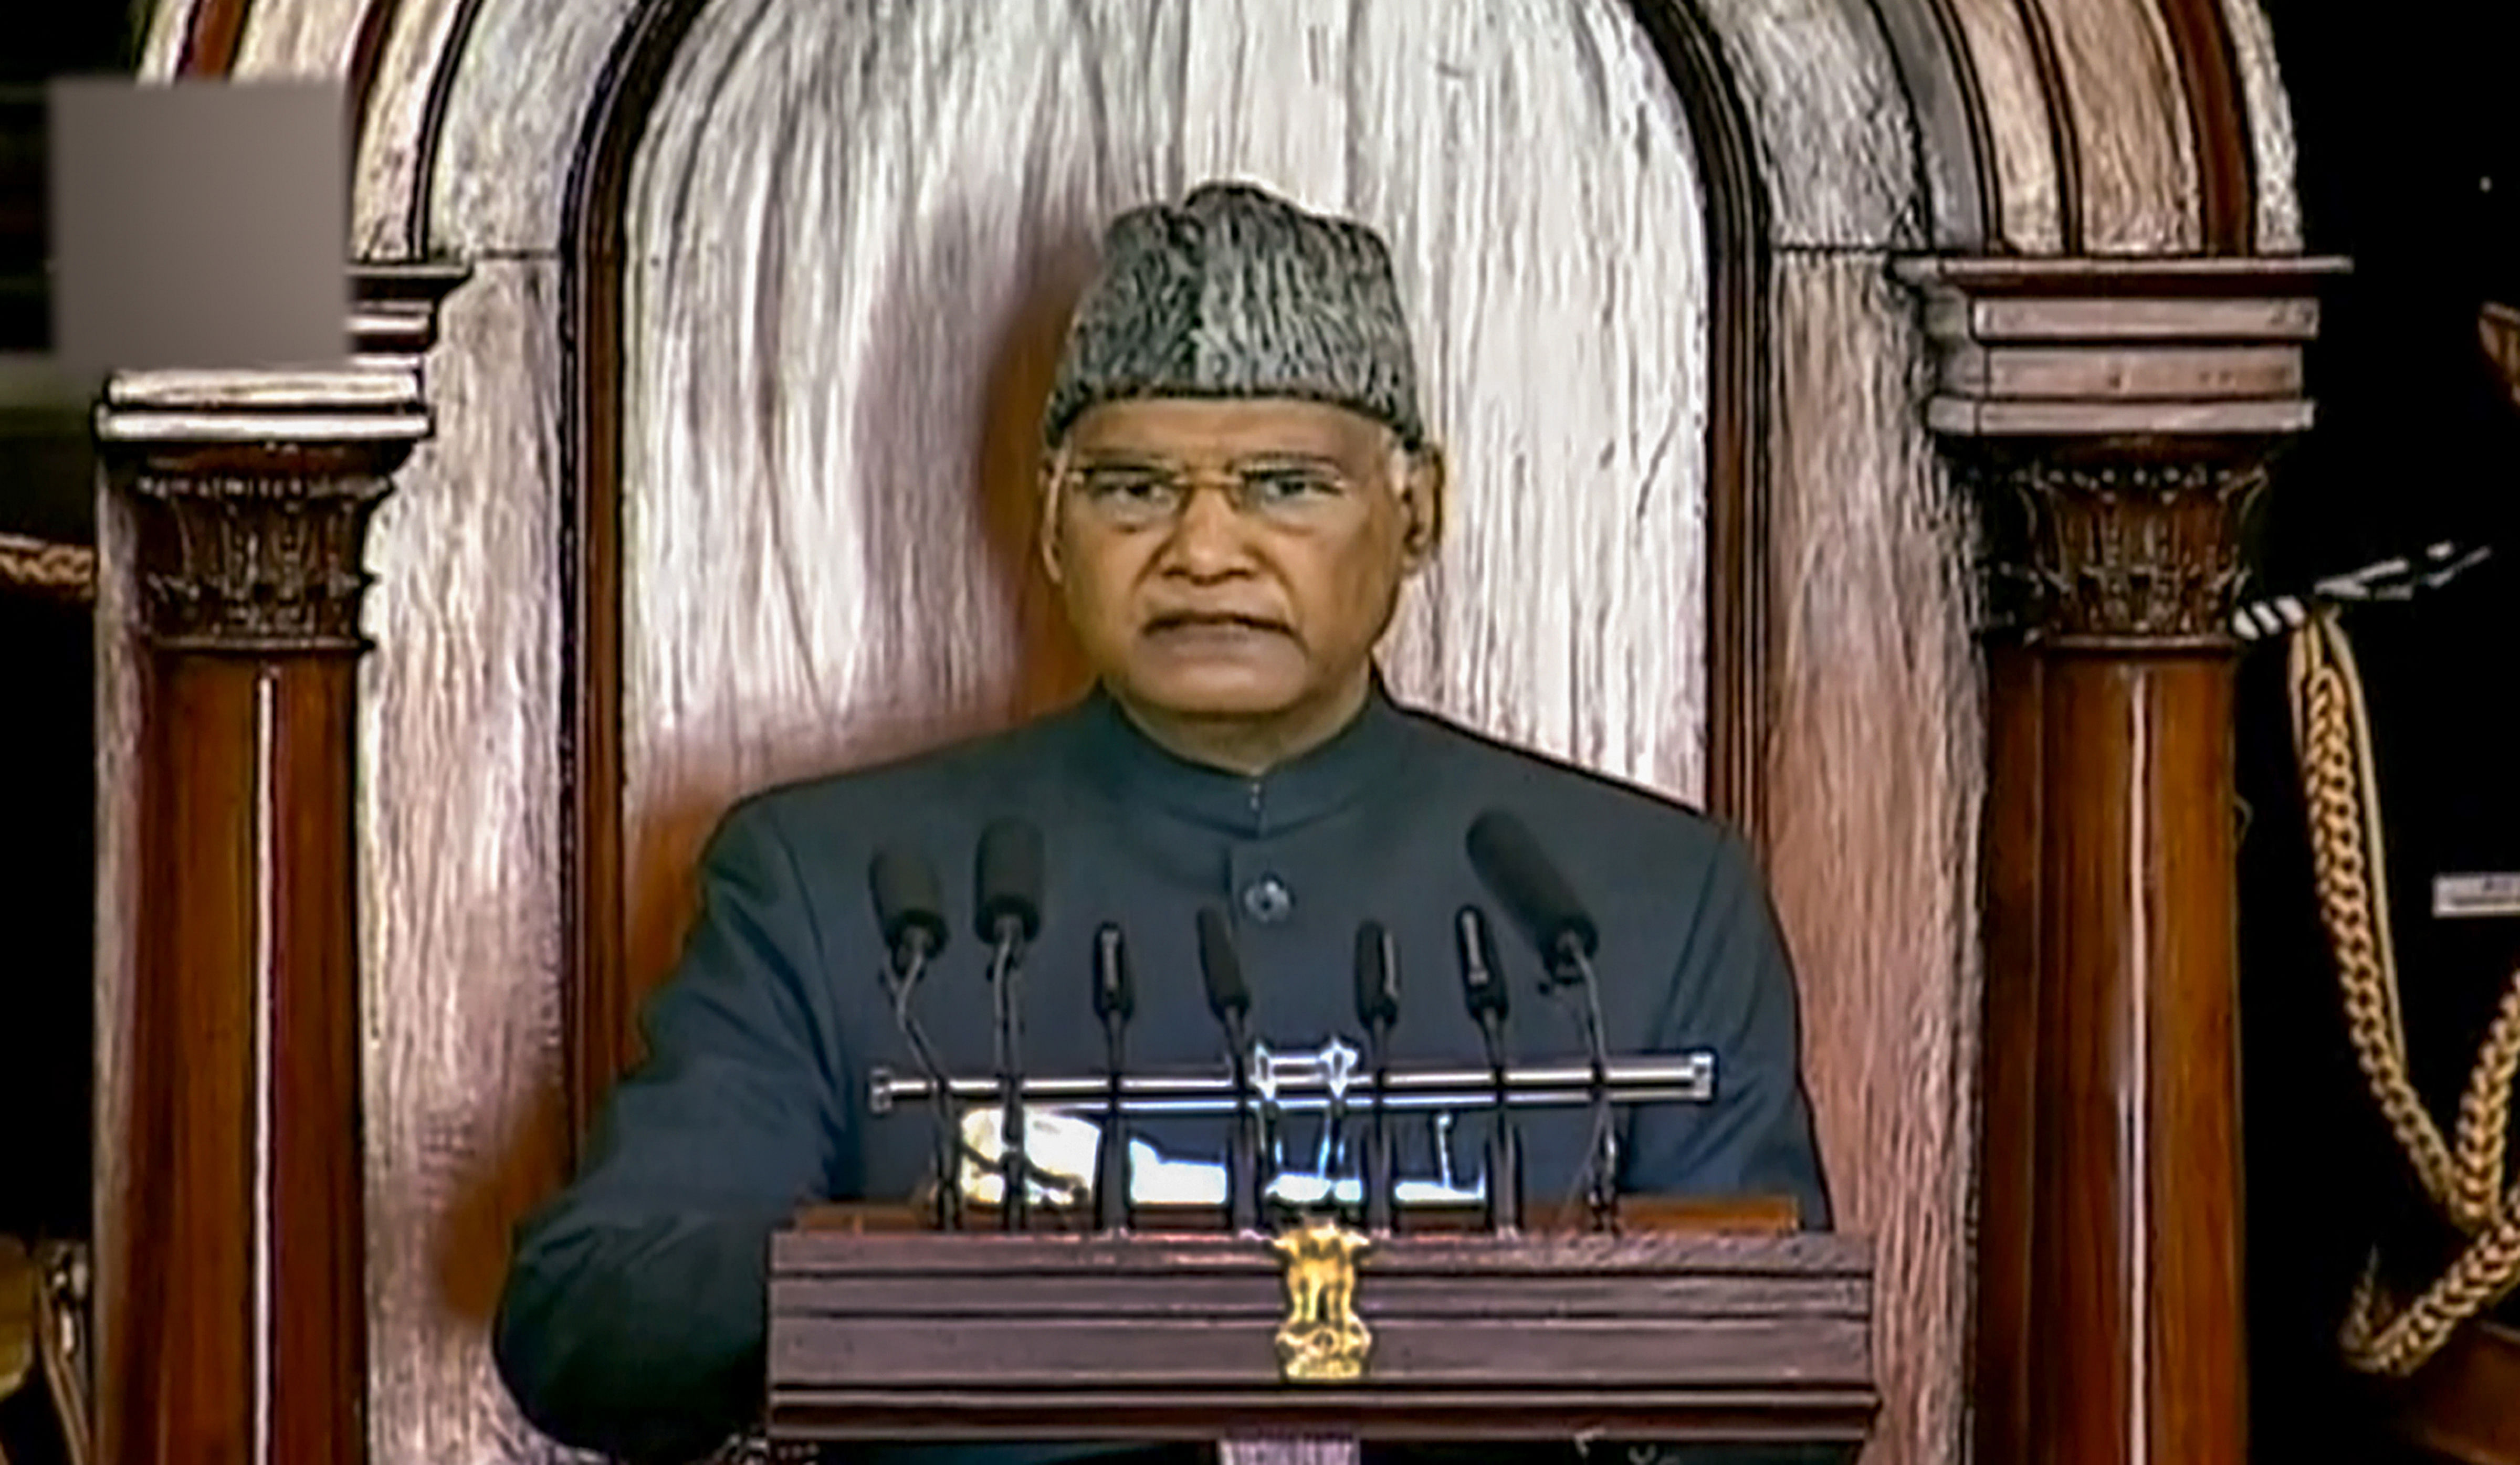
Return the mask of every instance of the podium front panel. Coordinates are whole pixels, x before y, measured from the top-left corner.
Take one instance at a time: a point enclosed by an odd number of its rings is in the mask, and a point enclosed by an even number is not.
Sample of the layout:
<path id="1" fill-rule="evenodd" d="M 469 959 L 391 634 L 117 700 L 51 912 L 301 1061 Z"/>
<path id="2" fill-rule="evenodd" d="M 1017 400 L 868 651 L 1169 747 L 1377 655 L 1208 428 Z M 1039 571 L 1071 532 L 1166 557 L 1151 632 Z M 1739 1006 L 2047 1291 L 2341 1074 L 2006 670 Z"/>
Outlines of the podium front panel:
<path id="1" fill-rule="evenodd" d="M 1345 1382 L 1284 1383 L 1274 1340 L 1288 1311 L 1287 1286 L 1267 1239 L 1247 1236 L 842 1235 L 798 1231 L 779 1237 L 773 1252 L 769 1398 L 773 1435 L 792 1439 L 1194 1439 L 1259 1431 L 1302 1430 L 1384 1439 L 1861 1440 L 1874 1408 L 1869 1245 L 1845 1236 L 1430 1236 L 1384 1239 L 1357 1263 L 1354 1310 L 1373 1338 L 1363 1377 Z"/>

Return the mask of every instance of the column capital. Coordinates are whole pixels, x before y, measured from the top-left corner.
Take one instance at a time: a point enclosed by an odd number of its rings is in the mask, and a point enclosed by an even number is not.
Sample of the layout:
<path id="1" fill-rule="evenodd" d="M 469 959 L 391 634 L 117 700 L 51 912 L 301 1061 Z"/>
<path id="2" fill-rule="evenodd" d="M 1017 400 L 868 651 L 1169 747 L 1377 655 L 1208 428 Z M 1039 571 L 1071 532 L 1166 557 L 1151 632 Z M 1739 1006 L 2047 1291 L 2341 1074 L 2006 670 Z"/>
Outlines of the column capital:
<path id="1" fill-rule="evenodd" d="M 2229 619 L 2245 584 L 2244 526 L 2268 481 L 2280 438 L 2201 438 L 2006 441 L 1981 439 L 1951 446 L 1955 469 L 1972 487 L 1986 518 L 1992 628 L 2015 628 L 2032 641 L 2062 649 L 2138 651 L 2217 650 L 2230 645 Z"/>
<path id="2" fill-rule="evenodd" d="M 402 461 L 430 431 L 422 361 L 435 339 L 437 306 L 468 272 L 459 266 L 421 264 L 354 267 L 351 359 L 335 368 L 278 370 L 161 370 L 118 374 L 109 380 L 93 425 L 110 482 L 132 502 L 145 629 L 157 646 L 187 652 L 263 654 L 357 652 L 365 528 Z"/>
<path id="3" fill-rule="evenodd" d="M 2243 524 L 2280 449 L 2312 426 L 2315 406 L 2304 390 L 2304 351 L 2318 330 L 2318 289 L 2348 268 L 2343 259 L 2291 257 L 2130 259 L 1917 256 L 1897 262 L 1896 274 L 1919 291 L 1937 369 L 1925 420 L 1962 478 L 1976 486 L 1987 516 L 1998 619 L 2051 646 L 2148 651 L 2222 647 L 2244 578 Z"/>

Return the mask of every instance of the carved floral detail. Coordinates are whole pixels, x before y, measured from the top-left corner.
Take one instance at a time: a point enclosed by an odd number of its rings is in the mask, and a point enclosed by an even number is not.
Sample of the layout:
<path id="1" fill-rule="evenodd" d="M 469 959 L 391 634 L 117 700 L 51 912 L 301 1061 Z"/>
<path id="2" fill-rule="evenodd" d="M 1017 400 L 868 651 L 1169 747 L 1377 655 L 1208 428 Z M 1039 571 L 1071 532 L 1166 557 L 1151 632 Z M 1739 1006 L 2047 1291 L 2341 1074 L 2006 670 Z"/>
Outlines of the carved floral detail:
<path id="1" fill-rule="evenodd" d="M 2016 612 L 2043 639 L 2057 642 L 2221 643 L 2228 638 L 2228 619 L 2246 582 L 2242 523 L 2268 479 L 2268 453 L 2224 451 L 2185 457 L 2150 452 L 2095 457 L 2087 447 L 2068 454 L 2008 453 L 1979 457 L 1972 473 L 1993 496 L 1999 534 L 1994 570 L 2018 598 Z"/>
<path id="2" fill-rule="evenodd" d="M 217 651 L 357 652 L 367 648 L 358 626 L 361 594 L 371 580 L 361 565 L 367 521 L 391 485 L 382 473 L 333 476 L 177 476 L 143 473 L 133 486 L 139 503 L 139 553 L 149 633 L 158 644 L 172 649 Z"/>

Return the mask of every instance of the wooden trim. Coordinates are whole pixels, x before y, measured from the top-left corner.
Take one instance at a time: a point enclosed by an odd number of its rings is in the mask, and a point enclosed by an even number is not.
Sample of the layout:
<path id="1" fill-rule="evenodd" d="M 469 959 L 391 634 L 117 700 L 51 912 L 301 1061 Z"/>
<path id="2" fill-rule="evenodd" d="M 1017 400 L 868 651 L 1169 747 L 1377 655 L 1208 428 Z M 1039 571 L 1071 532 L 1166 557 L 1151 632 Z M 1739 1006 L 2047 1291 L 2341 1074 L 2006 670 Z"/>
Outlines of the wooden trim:
<path id="1" fill-rule="evenodd" d="M 1987 649 L 1989 776 L 1980 861 L 1986 981 L 1978 1172 L 1974 1211 L 1978 1220 L 1977 1293 L 1969 1345 L 1978 1459 L 1991 1462 L 2029 1461 L 2030 1379 L 2018 1362 L 2038 1344 L 2030 1280 L 2032 1201 L 2037 1177 L 2033 1126 L 2037 1093 L 2044 732 L 2042 660 L 2008 629 Z"/>
<path id="2" fill-rule="evenodd" d="M 1861 1440 L 1875 1406 L 1870 1241 L 1840 1234 L 1407 1235 L 1379 1240 L 1357 1263 L 1356 1313 L 1373 1333 L 1366 1376 L 1349 1384 L 1282 1388 L 1271 1338 L 1286 1314 L 1285 1280 L 1265 1237 L 1242 1235 L 958 1236 L 788 1231 L 773 1239 L 768 1355 L 773 1439 L 1178 1439 L 1290 1428 L 1376 1439 Z"/>
<path id="3" fill-rule="evenodd" d="M 2159 0 L 2187 106 L 2198 175 L 2202 251 L 2211 255 L 2246 254 L 2254 248 L 2255 200 L 2251 136 L 2231 41 L 2219 0 Z"/>
<path id="4" fill-rule="evenodd" d="M 188 21 L 182 52 L 176 67 L 178 75 L 190 78 L 212 78 L 228 76 L 233 67 L 251 0 L 199 0 Z"/>
<path id="5" fill-rule="evenodd" d="M 1977 192 L 1981 247 L 1992 250 L 2004 246 L 2006 239 L 2002 209 L 2002 184 L 1991 117 L 1964 30 L 1950 0 L 1922 0 L 1953 62 L 1951 69 L 1965 119 L 1972 153 L 1971 167 L 1978 181 Z"/>
<path id="6" fill-rule="evenodd" d="M 1766 456 L 1770 208 L 1751 126 L 1717 42 L 1688 5 L 1640 2 L 1634 9 L 1684 104 L 1703 184 L 1709 268 L 1705 646 L 1708 719 L 1704 803 L 1763 848 L 1768 834 L 1763 773 L 1774 704 L 1770 579 L 1766 560 L 1770 496 Z"/>
<path id="7" fill-rule="evenodd" d="M 411 177 L 411 195 L 403 229 L 406 250 L 415 257 L 428 256 L 437 158 L 457 75 L 484 0 L 459 0 L 423 104 L 423 114 L 417 130 Z M 601 93 L 596 113 L 601 115 Z"/>
<path id="8" fill-rule="evenodd" d="M 643 0 L 607 60 L 567 181 L 562 229 L 562 345 L 566 393 L 562 429 L 563 494 L 558 567 L 562 593 L 561 768 L 562 780 L 562 984 L 571 1144 L 582 1138 L 614 1076 L 635 1056 L 636 1038 L 623 952 L 624 871 L 621 821 L 621 343 L 627 194 L 637 149 L 675 54 L 704 0 Z"/>
<path id="9" fill-rule="evenodd" d="M 347 155 L 355 162 L 370 125 L 375 84 L 401 7 L 400 0 L 371 0 L 361 16 L 347 67 L 348 110 L 351 129 Z"/>
<path id="10" fill-rule="evenodd" d="M 2084 247 L 2084 209 L 2080 140 L 2055 36 L 2040 0 L 2014 0 L 2037 72 L 2056 172 L 2060 252 L 2066 255 L 2080 254 Z"/>

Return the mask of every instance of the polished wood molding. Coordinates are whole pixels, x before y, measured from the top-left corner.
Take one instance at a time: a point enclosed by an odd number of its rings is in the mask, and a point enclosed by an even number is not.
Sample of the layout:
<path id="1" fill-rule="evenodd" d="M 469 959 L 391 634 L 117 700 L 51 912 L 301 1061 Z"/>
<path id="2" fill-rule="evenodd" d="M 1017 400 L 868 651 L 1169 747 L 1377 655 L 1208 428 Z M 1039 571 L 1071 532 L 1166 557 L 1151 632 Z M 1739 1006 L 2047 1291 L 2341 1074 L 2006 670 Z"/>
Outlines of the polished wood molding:
<path id="1" fill-rule="evenodd" d="M 1940 370 L 1925 415 L 1988 528 L 1989 797 L 1981 838 L 1987 968 L 1974 1357 L 1977 1457 L 1994 1465 L 2240 1465 L 2247 1458 L 2240 1246 L 2230 615 L 2245 580 L 2244 527 L 2283 445 L 2311 423 L 2301 353 L 2318 329 L 2318 289 L 2342 262 L 2295 259 L 2053 260 L 1935 258 L 1902 261 L 1898 273 L 1919 290 Z"/>
<path id="2" fill-rule="evenodd" d="M 1771 548 L 1769 467 L 1760 446 L 1769 436 L 1771 204 L 1760 165 L 1755 130 L 1729 74 L 1721 44 L 1689 5 L 1641 5 L 1632 12 L 1657 52 L 1685 110 L 1701 175 L 1709 268 L 1706 569 L 1707 810 L 1766 847 L 1770 821 L 1763 772 L 1776 719 L 1773 592 L 1766 557 Z"/>
<path id="3" fill-rule="evenodd" d="M 2059 258 L 1919 256 L 1898 261 L 1896 272 L 1922 295 L 1925 329 L 1936 348 L 1940 372 L 1926 407 L 1927 424 L 1946 439 L 2085 441 L 2096 438 L 2282 437 L 2308 430 L 2313 407 L 2302 391 L 2302 352 L 2318 329 L 2320 288 L 2348 267 L 2329 257 Z"/>
<path id="4" fill-rule="evenodd" d="M 422 315 L 460 273 L 398 269 L 354 332 L 373 353 L 337 371 L 131 373 L 110 382 L 95 424 L 109 482 L 131 523 L 135 603 L 139 665 L 137 884 L 127 1119 L 101 1269 L 100 1448 L 117 1463 L 354 1461 L 365 1458 L 366 1320 L 355 818 L 359 624 L 365 530 L 399 463 L 428 430 L 418 366 L 433 328 Z"/>
<path id="5" fill-rule="evenodd" d="M 2255 245 L 2255 173 L 2248 110 L 2226 12 L 2218 0 L 2158 0 L 2159 13 L 2171 43 L 2194 151 L 2201 242 L 2207 252 L 2218 255 L 2243 255 Z"/>
<path id="6" fill-rule="evenodd" d="M 789 1231 L 773 1239 L 768 1409 L 773 1440 L 1187 1440 L 1302 1435 L 1320 1439 L 1861 1443 L 1874 1411 L 1870 1242 L 1842 1234 L 1406 1235 L 1379 1240 L 1358 1263 L 1357 1311 L 1375 1336 L 1367 1377 L 1354 1383 L 1285 1386 L 1271 1342 L 1288 1305 L 1280 1264 L 1264 1237 L 1226 1234 L 1028 1235 Z"/>
<path id="7" fill-rule="evenodd" d="M 622 801 L 622 342 L 627 261 L 625 229 L 634 157 L 673 62 L 701 10 L 701 0 L 640 0 L 616 33 L 566 182 L 561 293 L 563 398 L 561 430 L 562 508 L 558 571 L 562 618 L 560 749 L 562 910 L 562 986 L 570 1140 L 582 1140 L 617 1076 L 641 1054 L 624 927 L 627 901 Z"/>

